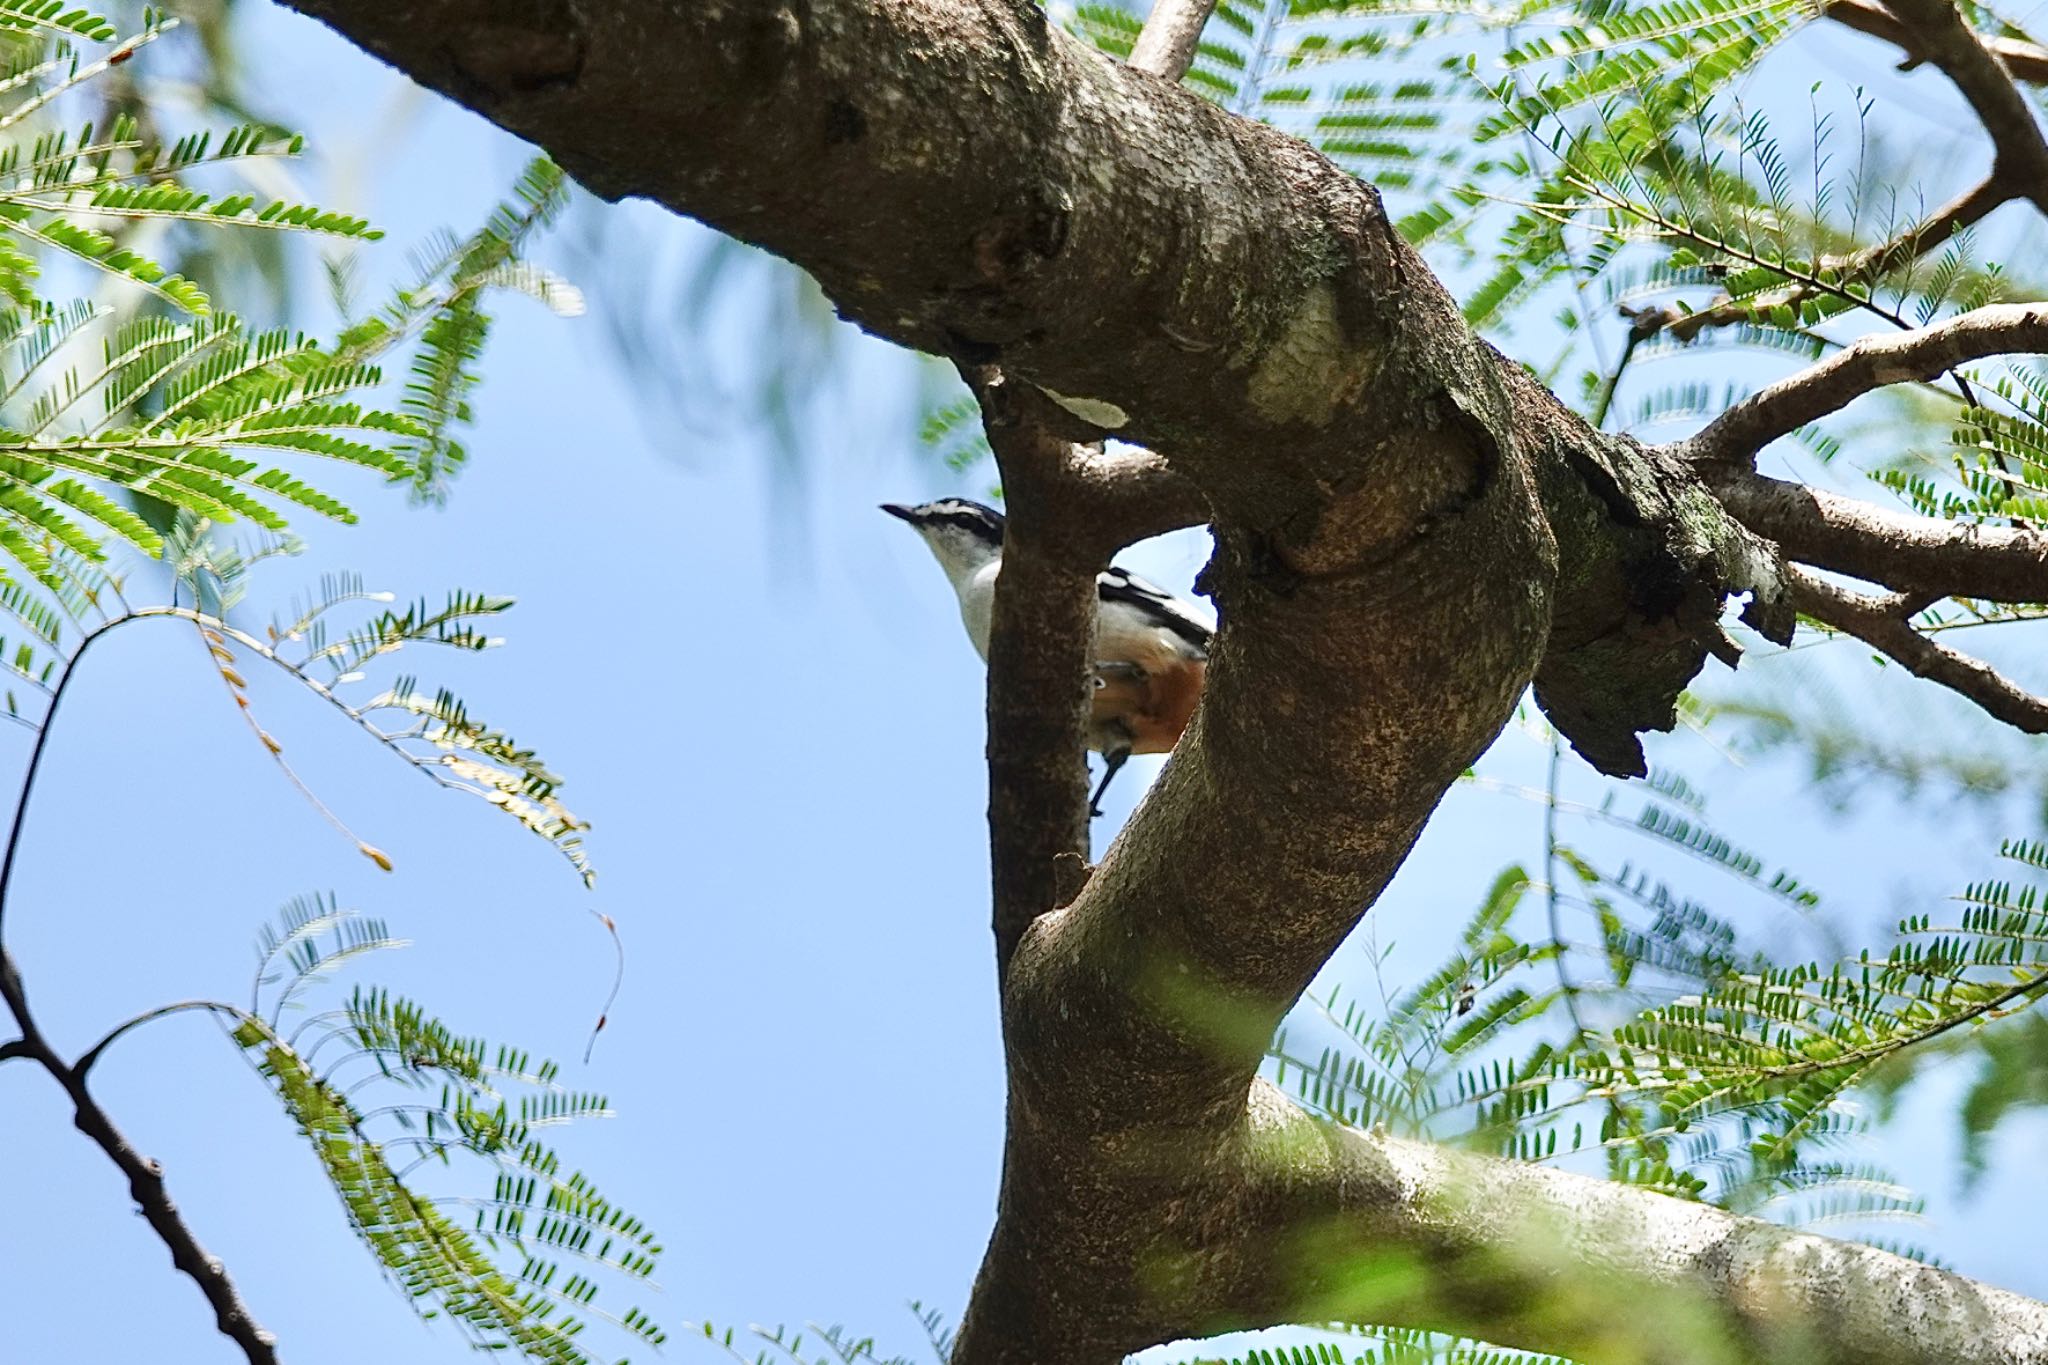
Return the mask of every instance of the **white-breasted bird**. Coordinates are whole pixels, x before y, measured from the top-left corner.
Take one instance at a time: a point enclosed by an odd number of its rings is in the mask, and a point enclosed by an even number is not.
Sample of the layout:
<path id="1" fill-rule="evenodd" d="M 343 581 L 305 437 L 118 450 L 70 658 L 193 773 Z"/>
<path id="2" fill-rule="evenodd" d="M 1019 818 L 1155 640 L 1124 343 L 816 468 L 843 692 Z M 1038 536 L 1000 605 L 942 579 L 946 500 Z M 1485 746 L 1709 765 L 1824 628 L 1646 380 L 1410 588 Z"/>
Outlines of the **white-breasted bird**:
<path id="1" fill-rule="evenodd" d="M 1114 566 L 1099 575 L 1096 638 L 1096 687 L 1089 729 L 1089 747 L 1104 755 L 1105 772 L 1091 799 L 1091 813 L 1100 815 L 1099 802 L 1110 780 L 1130 755 L 1170 752 L 1192 716 L 1204 682 L 1212 630 L 1191 608 L 1168 592 L 1123 569 Z M 948 498 L 916 506 L 885 504 L 880 509 L 910 524 L 927 544 L 954 587 L 969 638 L 985 661 L 988 654 L 995 582 L 1000 570 L 1005 520 L 1001 512 L 967 499 Z"/>

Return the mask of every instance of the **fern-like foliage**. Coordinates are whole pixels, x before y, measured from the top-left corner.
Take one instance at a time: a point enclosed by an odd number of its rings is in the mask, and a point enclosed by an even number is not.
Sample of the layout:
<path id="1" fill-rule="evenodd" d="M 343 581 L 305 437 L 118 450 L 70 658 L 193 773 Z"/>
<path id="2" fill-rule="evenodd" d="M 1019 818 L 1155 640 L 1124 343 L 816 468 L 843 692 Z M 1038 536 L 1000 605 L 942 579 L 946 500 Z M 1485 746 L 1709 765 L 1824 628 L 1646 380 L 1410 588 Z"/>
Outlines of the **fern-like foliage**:
<path id="1" fill-rule="evenodd" d="M 602 1318 L 644 1346 L 660 1347 L 666 1334 L 638 1308 L 615 1315 L 596 1308 L 601 1274 L 645 1281 L 661 1249 L 642 1222 L 603 1197 L 583 1175 L 565 1170 L 539 1133 L 550 1126 L 609 1114 L 604 1097 L 563 1089 L 553 1064 L 455 1032 L 417 1006 L 378 989 L 357 987 L 339 1007 L 314 1013 L 287 1031 L 283 1020 L 300 995 L 347 961 L 396 944 L 383 927 L 320 896 L 296 899 L 259 939 L 257 982 L 250 1010 L 242 1014 L 232 1034 L 310 1143 L 356 1232 L 387 1275 L 427 1317 L 448 1316 L 480 1349 L 510 1350 L 547 1365 L 589 1365 L 581 1339 L 588 1317 Z M 426 1193 L 412 1178 L 422 1166 L 449 1167 L 480 1163 L 492 1176 L 487 1195 Z"/>
<path id="2" fill-rule="evenodd" d="M 176 22 L 149 11 L 140 30 L 91 63 L 74 44 L 113 40 L 113 25 L 84 11 L 23 2 L 0 10 L 0 318 L 0 582 L 59 596 L 70 590 L 61 556 L 102 565 L 116 545 L 158 557 L 171 512 L 282 533 L 294 513 L 352 522 L 357 512 L 306 473 L 322 461 L 370 470 L 425 497 L 440 497 L 464 453 L 451 431 L 471 416 L 467 397 L 489 322 L 481 299 L 490 289 L 519 289 L 568 312 L 579 306 L 574 289 L 521 259 L 520 246 L 561 207 L 564 179 L 549 162 L 536 161 L 478 231 L 446 251 L 384 311 L 348 327 L 332 345 L 287 330 L 252 331 L 185 279 L 126 244 L 133 224 L 168 220 L 206 230 L 310 233 L 346 243 L 380 236 L 366 221 L 311 205 L 196 189 L 187 178 L 245 161 L 298 155 L 302 138 L 254 123 L 156 141 L 125 113 L 103 126 L 47 127 L 46 106 L 149 45 Z M 142 305 L 118 308 L 43 298 L 39 279 L 47 263 L 62 256 L 128 285 Z M 379 401 L 384 354 L 412 344 L 411 378 L 394 404 Z M 28 120 L 43 130 L 9 143 L 4 134 Z M 98 334 L 96 358 L 82 357 L 88 332 Z"/>
<path id="3" fill-rule="evenodd" d="M 704 1322 L 688 1339 L 700 1341 L 711 1354 L 745 1365 L 913 1365 L 911 1358 L 901 1355 L 881 1356 L 872 1337 L 856 1336 L 842 1326 L 809 1325 L 802 1329 L 755 1326 L 742 1330 Z M 943 1365 L 950 1351 L 950 1340 L 936 1314 L 917 1310 L 931 1342 L 936 1363 Z"/>
<path id="4" fill-rule="evenodd" d="M 1392 996 L 1341 988 L 1313 1002 L 1317 1018 L 1295 1021 L 1273 1048 L 1278 1080 L 1335 1122 L 1377 1125 L 1537 1161 L 1603 1159 L 1612 1178 L 1801 1225 L 1860 1230 L 1916 1214 L 1919 1200 L 1883 1172 L 1843 1152 L 1865 1130 L 1854 1092 L 1931 1045 L 2023 1011 L 2048 994 L 2048 921 L 2038 877 L 2048 870 L 2048 846 L 2020 840 L 2000 849 L 2026 880 L 1988 879 L 1964 888 L 1953 915 L 1914 914 L 1898 924 L 1898 941 L 1839 960 L 1782 965 L 1742 943 L 1732 924 L 1654 876 L 1625 867 L 1610 874 L 1564 849 L 1571 898 L 1601 930 L 1596 946 L 1517 931 L 1516 915 L 1534 886 L 1519 867 L 1505 871 L 1468 922 L 1458 947 L 1439 969 Z M 1632 825 L 1639 835 L 1679 848 L 1748 886 L 1750 893 L 1802 913 L 1816 904 L 1812 891 L 1714 837 L 1696 814 L 1682 820 L 1654 801 Z M 1334 1038 L 1318 1051 L 1303 1051 L 1302 1035 Z M 1574 1005 L 1571 1031 L 1557 1028 L 1566 1003 Z M 1576 980 L 1557 969 L 1577 961 Z"/>
<path id="5" fill-rule="evenodd" d="M 416 279 L 380 311 L 348 327 L 335 349 L 343 357 L 371 356 L 416 331 L 419 337 L 400 409 L 414 424 L 400 448 L 406 465 L 401 475 L 419 501 L 441 502 L 468 455 L 453 432 L 473 419 L 468 397 L 478 379 L 474 368 L 488 338 L 492 318 L 482 305 L 491 289 L 516 291 L 533 297 L 561 315 L 574 315 L 583 309 L 581 294 L 564 280 L 523 260 L 520 251 L 532 235 L 555 220 L 567 202 L 567 177 L 547 158 L 537 158 L 526 167 L 514 186 L 512 199 L 497 206 L 479 229 L 462 241 L 447 240 L 423 256 Z"/>
<path id="6" fill-rule="evenodd" d="M 1388 1327 L 1328 1329 L 1332 1339 L 1269 1349 L 1254 1349 L 1240 1356 L 1192 1358 L 1176 1365 L 1572 1365 L 1561 1357 L 1502 1348 L 1438 1333 Z"/>
<path id="7" fill-rule="evenodd" d="M 438 603 L 422 598 L 401 610 L 384 609 L 348 625 L 341 613 L 391 603 L 391 594 L 367 591 L 359 575 L 345 572 L 324 577 L 317 592 L 293 604 L 289 618 L 274 620 L 261 639 L 221 620 L 200 621 L 224 671 L 238 666 L 238 651 L 252 653 L 323 697 L 388 749 L 441 786 L 478 796 L 557 848 L 587 886 L 596 878 L 580 837 L 588 826 L 564 805 L 557 793 L 562 781 L 537 754 L 475 717 L 460 697 L 445 687 L 426 693 L 413 675 L 398 675 L 385 690 L 364 695 L 373 665 L 412 647 L 437 647 L 475 653 L 502 643 L 479 626 L 513 607 L 513 599 L 462 590 L 449 591 Z M 275 756 L 283 757 L 282 744 L 260 728 L 259 737 Z"/>
<path id="8" fill-rule="evenodd" d="M 1562 344 L 1537 372 L 1558 377 L 1579 366 L 1577 394 L 1586 413 L 1603 423 L 1614 410 L 1630 427 L 1701 418 L 1742 395 L 1723 379 L 1678 381 L 1612 409 L 1626 369 L 1699 357 L 1701 341 L 1811 360 L 1868 327 L 1914 327 L 1980 303 L 2039 291 L 1982 259 L 1973 232 L 1940 233 L 1898 250 L 1930 212 L 1887 158 L 1875 101 L 1857 89 L 1831 101 L 1816 86 L 1809 137 L 1789 148 L 1739 96 L 1739 81 L 1813 17 L 1795 0 L 1604 0 L 1595 6 L 1539 0 L 1223 0 L 1205 32 L 1188 84 L 1240 112 L 1290 129 L 1386 192 L 1406 236 L 1431 251 L 1460 289 L 1469 321 L 1504 335 L 1531 317 Z M 2033 518 L 2040 501 L 2041 415 L 2024 376 L 1977 387 L 1959 375 L 1948 403 L 1925 415 L 1953 440 L 1950 452 L 1899 452 L 1883 476 L 1908 500 L 1942 515 Z M 1074 10 L 1074 29 L 1113 54 L 1127 54 L 1145 6 L 1101 0 Z M 1971 12 L 1993 32 L 2001 21 Z"/>
<path id="9" fill-rule="evenodd" d="M 1881 955 L 1867 951 L 1846 962 L 1723 972 L 1700 991 L 1644 1013 L 1579 1062 L 1576 1074 L 1597 1088 L 1652 1092 L 1661 1120 L 1681 1131 L 1701 1119 L 1738 1110 L 1769 1116 L 1752 1140 L 1752 1151 L 1772 1164 L 1788 1162 L 1807 1135 L 1825 1125 L 1841 1096 L 1886 1060 L 1951 1031 L 2020 1011 L 2048 988 L 2048 919 L 2037 887 L 1997 879 L 1966 887 L 1952 923 L 1921 913 L 1899 923 L 1900 941 Z M 2048 849 L 2031 841 L 2006 844 L 2000 854 L 2031 872 L 2048 871 Z"/>
<path id="10" fill-rule="evenodd" d="M 179 594 L 168 604 L 132 603 L 119 582 L 82 555 L 65 551 L 49 559 L 60 592 L 44 595 L 0 585 L 0 615 L 11 617 L 21 632 L 12 639 L 0 632 L 0 714 L 26 728 L 39 730 L 88 651 L 107 634 L 151 620 L 177 620 L 196 630 L 238 713 L 285 777 L 366 856 L 389 870 L 389 856 L 359 836 L 296 777 L 284 740 L 263 725 L 246 670 L 274 669 L 318 696 L 394 755 L 440 786 L 480 797 L 556 848 L 588 887 L 596 876 L 580 837 L 587 827 L 559 799 L 560 777 L 535 753 L 474 716 L 460 697 L 445 688 L 426 693 L 412 675 L 398 675 L 379 691 L 372 675 L 404 650 L 435 647 L 476 653 L 501 643 L 479 627 L 512 607 L 512 599 L 461 590 L 393 611 L 391 594 L 369 591 L 356 573 L 331 574 L 258 635 L 238 624 L 232 612 L 247 591 L 251 570 L 268 558 L 297 553 L 297 542 L 279 537 L 241 548 L 218 536 L 211 524 L 181 508 L 161 538 Z"/>
<path id="11" fill-rule="evenodd" d="M 1471 915 L 1451 956 L 1398 992 L 1384 988 L 1385 954 L 1373 953 L 1368 983 L 1337 986 L 1309 1002 L 1272 1047 L 1276 1078 L 1316 1111 L 1338 1122 L 1451 1141 L 1530 1161 L 1602 1162 L 1611 1178 L 1796 1223 L 1882 1223 L 1913 1214 L 1919 1203 L 1880 1171 L 1840 1154 L 1864 1129 L 1846 1094 L 1880 1058 L 1979 1017 L 1965 1012 L 1980 998 L 1959 987 L 1925 1016 L 1881 992 L 1854 1019 L 1809 1011 L 1801 1028 L 1876 1050 L 1828 1067 L 1776 1071 L 1757 1054 L 1715 1060 L 1709 1045 L 1750 1036 L 1717 1011 L 1786 1009 L 1829 978 L 1815 967 L 1786 972 L 1743 941 L 1734 923 L 1656 873 L 1627 863 L 1612 867 L 1550 834 L 1547 884 L 1517 866 L 1506 869 Z M 1604 803 L 1575 809 L 1574 817 L 1647 845 L 1652 862 L 1678 857 L 1696 863 L 1749 902 L 1805 921 L 1820 903 L 1816 891 L 1713 832 L 1697 789 L 1679 774 L 1652 772 L 1653 793 L 1631 817 Z M 1688 1090 L 1673 1078 L 1686 1057 L 1709 1085 Z M 1697 1035 L 1681 1035 L 1677 1022 L 1704 1008 L 1710 1019 Z M 1561 914 L 1594 930 L 1590 938 L 1571 934 Z M 1643 1055 L 1660 1038 L 1671 1046 L 1648 1065 Z M 1895 971 L 1909 971 L 1913 949 L 1901 947 Z M 1555 790 L 1536 798 L 1556 806 Z"/>
<path id="12" fill-rule="evenodd" d="M 117 548 L 161 557 L 176 513 L 215 525 L 242 520 L 280 536 L 294 513 L 353 522 L 355 509 L 308 478 L 307 468 L 323 461 L 370 470 L 426 494 L 440 490 L 463 454 L 449 431 L 469 415 L 466 395 L 487 320 L 478 302 L 487 289 L 518 288 L 571 310 L 575 292 L 519 258 L 519 245 L 560 206 L 563 179 L 548 162 L 536 162 L 519 181 L 514 199 L 378 318 L 350 327 L 333 346 L 283 330 L 257 332 L 215 307 L 196 285 L 124 245 L 129 225 L 167 219 L 214 231 L 290 231 L 359 242 L 379 236 L 364 220 L 309 205 L 194 189 L 185 178 L 235 162 L 297 155 L 302 139 L 258 124 L 195 132 L 167 142 L 145 137 L 135 119 L 117 114 L 106 127 L 49 128 L 11 143 L 3 135 L 90 79 L 135 55 L 175 23 L 153 12 L 98 63 L 84 61 L 74 43 L 111 41 L 114 27 L 85 11 L 23 2 L 0 7 L 0 314 L 0 588 L 18 619 L 48 621 L 56 604 L 77 596 L 82 565 L 99 574 Z M 51 258 L 67 257 L 132 286 L 151 309 L 54 302 L 40 295 L 39 274 Z M 380 355 L 418 339 L 410 383 L 394 406 L 379 403 Z M 83 358 L 88 333 L 98 333 L 96 357 Z M 41 667 L 23 658 L 17 674 Z"/>

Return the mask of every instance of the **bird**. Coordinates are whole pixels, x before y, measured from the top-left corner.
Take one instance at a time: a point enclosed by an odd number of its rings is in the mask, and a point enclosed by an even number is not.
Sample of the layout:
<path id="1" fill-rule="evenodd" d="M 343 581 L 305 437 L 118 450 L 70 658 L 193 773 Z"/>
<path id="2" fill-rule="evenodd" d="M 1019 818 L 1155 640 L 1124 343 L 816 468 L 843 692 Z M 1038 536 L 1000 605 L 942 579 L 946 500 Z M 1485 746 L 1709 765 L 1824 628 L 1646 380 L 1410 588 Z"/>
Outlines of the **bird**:
<path id="1" fill-rule="evenodd" d="M 1193 714 L 1204 683 L 1213 631 L 1185 601 L 1123 568 L 1113 566 L 1098 575 L 1095 683 L 1087 746 L 1103 755 L 1105 770 L 1090 799 L 1090 816 L 1101 815 L 1100 801 L 1111 780 L 1131 754 L 1166 753 L 1174 747 Z M 970 499 L 946 498 L 918 505 L 881 504 L 881 510 L 909 524 L 924 540 L 954 588 L 969 639 L 985 662 L 988 656 L 995 582 L 1001 567 L 1005 522 L 1003 513 Z"/>

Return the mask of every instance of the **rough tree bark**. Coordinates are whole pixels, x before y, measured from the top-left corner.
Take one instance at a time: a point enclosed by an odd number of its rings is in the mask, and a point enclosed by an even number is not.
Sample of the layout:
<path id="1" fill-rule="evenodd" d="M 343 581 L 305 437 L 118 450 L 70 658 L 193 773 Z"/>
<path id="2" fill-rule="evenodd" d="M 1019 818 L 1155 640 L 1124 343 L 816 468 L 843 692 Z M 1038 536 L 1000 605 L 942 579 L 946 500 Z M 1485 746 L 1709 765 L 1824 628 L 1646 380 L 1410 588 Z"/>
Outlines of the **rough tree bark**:
<path id="1" fill-rule="evenodd" d="M 1644 447 L 1591 429 L 1468 330 L 1439 282 L 1392 228 L 1376 194 L 1300 143 L 1070 41 L 1028 0 L 415 0 L 290 0 L 419 80 L 538 143 L 599 194 L 648 197 L 802 264 L 862 327 L 1042 391 L 1055 404 L 996 441 L 1035 570 L 1004 577 L 990 671 L 996 915 L 1011 1096 L 1001 1207 L 954 1358 L 959 1365 L 1110 1362 L 1154 1342 L 1227 1328 L 1340 1316 L 1424 1325 L 1595 1359 L 2048 1362 L 2048 1308 L 1895 1258 L 1597 1182 L 1324 1128 L 1254 1078 L 1272 1028 L 1385 886 L 1449 783 L 1490 743 L 1528 685 L 1579 750 L 1608 772 L 1640 772 L 1639 731 L 1671 723 L 1673 699 L 1709 654 L 1730 652 L 1717 621 L 1731 593 L 1750 593 L 1749 620 L 1782 640 L 1806 578 L 1721 499 L 1781 417 L 1829 412 L 1907 363 L 1882 355 L 1795 380 L 1721 430 L 1710 453 Z M 1202 710 L 1161 778 L 1099 867 L 1084 874 L 1075 743 L 1086 680 L 1086 566 L 1128 540 L 1195 519 L 1212 523 L 1218 551 L 1203 580 L 1223 619 Z M 1918 1 L 1892 15 L 1837 5 L 1863 28 L 1897 27 L 1993 111 L 2015 176 L 2041 164 L 1989 57 Z M 1757 507 L 1875 559 L 1892 534 L 1937 559 L 1930 527 L 1863 527 L 1750 490 Z M 1363 1303 L 1327 1270 L 1362 1256 L 1399 1256 L 1428 1268 L 1429 1292 Z M 2013 532 L 1997 570 L 2047 591 L 2040 542 Z M 1063 444 L 1107 432 L 1158 452 L 1125 465 Z M 2027 344 L 1992 318 L 1974 353 Z M 1942 221 L 1977 215 L 1988 192 Z"/>

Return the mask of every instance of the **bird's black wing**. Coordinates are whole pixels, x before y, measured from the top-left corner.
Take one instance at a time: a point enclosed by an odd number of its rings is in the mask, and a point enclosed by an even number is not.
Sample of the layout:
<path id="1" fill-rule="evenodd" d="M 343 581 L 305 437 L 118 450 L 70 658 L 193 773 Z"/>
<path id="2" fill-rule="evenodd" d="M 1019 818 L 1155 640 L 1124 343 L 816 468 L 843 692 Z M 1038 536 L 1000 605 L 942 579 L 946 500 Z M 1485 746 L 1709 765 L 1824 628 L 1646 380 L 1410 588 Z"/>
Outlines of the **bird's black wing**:
<path id="1" fill-rule="evenodd" d="M 1103 602 L 1113 601 L 1131 606 L 1157 624 L 1171 631 L 1182 640 L 1206 657 L 1212 634 L 1210 627 L 1191 611 L 1189 607 L 1169 592 L 1119 567 L 1112 567 L 1098 575 L 1098 595 Z"/>

